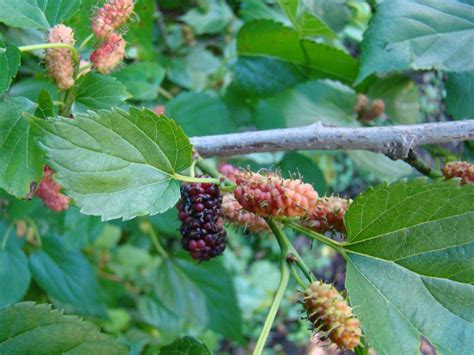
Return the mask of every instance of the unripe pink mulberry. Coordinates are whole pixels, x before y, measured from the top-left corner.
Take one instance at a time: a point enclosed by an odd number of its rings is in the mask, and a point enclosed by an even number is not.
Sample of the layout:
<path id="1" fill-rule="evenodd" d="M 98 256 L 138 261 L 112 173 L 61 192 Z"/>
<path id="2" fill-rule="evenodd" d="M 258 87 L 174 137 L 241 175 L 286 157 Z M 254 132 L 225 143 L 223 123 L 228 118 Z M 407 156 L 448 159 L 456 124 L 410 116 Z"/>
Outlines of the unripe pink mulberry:
<path id="1" fill-rule="evenodd" d="M 103 74 L 107 74 L 114 70 L 122 61 L 124 59 L 126 43 L 122 36 L 116 33 L 112 33 L 110 37 L 96 49 L 94 51 L 90 56 L 90 60 L 98 72 Z"/>
<path id="2" fill-rule="evenodd" d="M 219 172 L 231 181 L 235 183 L 236 181 L 237 176 L 245 173 L 245 172 L 239 169 L 228 163 L 224 164 L 219 167 Z"/>
<path id="3" fill-rule="evenodd" d="M 49 75 L 54 79 L 58 87 L 63 90 L 66 90 L 70 88 L 74 85 L 74 81 L 73 77 L 74 73 L 74 63 L 71 50 L 66 48 L 50 48 L 46 50 L 45 60 Z M 75 43 L 73 30 L 69 27 L 60 24 L 50 29 L 48 39 L 48 43 L 61 43 L 73 45 Z"/>
<path id="4" fill-rule="evenodd" d="M 302 222 L 303 225 L 320 233 L 323 233 L 330 230 L 337 231 L 342 233 L 345 232 L 345 228 L 343 218 L 352 200 L 345 199 L 333 196 L 334 197 L 325 197 L 319 199 L 313 212 L 307 219 Z"/>
<path id="5" fill-rule="evenodd" d="M 267 175 L 256 174 L 248 172 L 237 176 L 236 181 L 237 186 L 234 192 L 236 198 L 243 208 L 260 216 L 287 217 L 300 217 L 305 216 L 312 212 L 316 205 L 318 195 L 311 185 L 303 183 L 301 180 L 284 179 L 275 174 Z"/>
<path id="6" fill-rule="evenodd" d="M 166 114 L 165 113 L 165 106 L 163 105 L 158 105 L 154 107 L 153 111 L 158 115 Z"/>
<path id="7" fill-rule="evenodd" d="M 103 7 L 98 10 L 92 21 L 92 29 L 94 33 L 98 38 L 106 40 L 114 33 L 114 31 L 124 25 L 128 20 L 134 9 L 134 4 L 133 0 L 109 0 Z"/>
<path id="8" fill-rule="evenodd" d="M 251 232 L 257 233 L 266 232 L 270 232 L 268 225 L 264 219 L 251 212 L 244 210 L 240 204 L 235 198 L 233 194 L 229 193 L 225 194 L 224 193 L 222 206 L 225 219 L 233 224 L 237 226 L 242 227 Z"/>
<path id="9" fill-rule="evenodd" d="M 315 281 L 305 290 L 303 304 L 307 313 L 308 319 L 311 323 L 314 330 L 319 333 L 322 338 L 328 338 L 342 349 L 346 349 L 351 350 L 360 344 L 360 338 L 362 334 L 359 321 L 353 314 L 352 309 L 338 291 L 331 285 L 323 283 L 319 281 Z"/>
<path id="10" fill-rule="evenodd" d="M 36 195 L 41 198 L 46 206 L 50 209 L 54 211 L 59 211 L 66 210 L 69 206 L 70 198 L 60 192 L 61 188 L 59 184 L 54 181 L 53 172 L 49 166 L 44 166 L 44 172 L 43 177 L 36 192 Z"/>
<path id="11" fill-rule="evenodd" d="M 446 179 L 451 179 L 456 177 L 461 179 L 461 185 L 468 184 L 474 184 L 474 164 L 462 161 L 458 161 L 456 162 L 450 162 L 445 165 L 443 169 L 443 174 Z"/>

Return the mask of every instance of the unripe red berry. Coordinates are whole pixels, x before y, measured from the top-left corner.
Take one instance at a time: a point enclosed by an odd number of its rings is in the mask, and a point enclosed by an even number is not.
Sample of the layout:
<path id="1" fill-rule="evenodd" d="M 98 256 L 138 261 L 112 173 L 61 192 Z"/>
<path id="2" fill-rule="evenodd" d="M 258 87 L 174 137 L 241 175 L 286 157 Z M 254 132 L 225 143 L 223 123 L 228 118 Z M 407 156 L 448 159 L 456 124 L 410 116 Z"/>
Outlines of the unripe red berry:
<path id="1" fill-rule="evenodd" d="M 49 74 L 55 81 L 58 87 L 63 90 L 66 90 L 70 88 L 74 85 L 74 81 L 73 77 L 74 73 L 74 63 L 71 50 L 67 48 L 50 48 L 46 50 L 45 61 Z M 75 43 L 73 30 L 69 27 L 61 24 L 50 29 L 48 37 L 48 43 L 62 43 L 72 45 Z"/>
<path id="2" fill-rule="evenodd" d="M 316 204 L 318 195 L 311 185 L 303 183 L 300 179 L 284 179 L 276 174 L 264 175 L 247 172 L 236 177 L 236 182 L 237 186 L 234 192 L 236 198 L 243 208 L 260 216 L 275 217 L 299 217 L 306 216 L 313 211 Z"/>
<path id="3" fill-rule="evenodd" d="M 98 38 L 106 40 L 113 34 L 115 30 L 125 25 L 133 11 L 134 7 L 134 3 L 133 0 L 110 0 L 105 3 L 103 7 L 98 10 L 92 21 L 92 31 Z"/>
<path id="4" fill-rule="evenodd" d="M 158 115 L 166 114 L 165 113 L 165 106 L 163 105 L 158 105 L 154 107 L 153 111 Z"/>
<path id="5" fill-rule="evenodd" d="M 257 233 L 266 232 L 270 232 L 268 225 L 264 219 L 251 212 L 244 210 L 233 194 L 228 193 L 223 195 L 223 201 L 222 205 L 223 209 L 224 217 L 226 220 L 239 227 L 242 227 L 251 232 Z"/>
<path id="6" fill-rule="evenodd" d="M 41 198 L 46 206 L 50 209 L 54 211 L 61 211 L 66 210 L 69 206 L 70 198 L 60 192 L 61 188 L 59 184 L 54 181 L 53 170 L 48 166 L 44 166 L 44 172 L 43 177 L 36 192 L 36 195 Z"/>
<path id="7" fill-rule="evenodd" d="M 344 220 L 344 216 L 352 200 L 345 199 L 333 196 L 334 197 L 325 197 L 318 199 L 318 200 L 312 214 L 302 222 L 303 225 L 320 233 L 324 233 L 328 231 L 337 231 L 343 233 L 345 232 Z"/>
<path id="8" fill-rule="evenodd" d="M 352 309 L 348 303 L 336 289 L 331 285 L 318 281 L 311 283 L 304 293 L 303 305 L 307 313 L 307 316 L 314 330 L 319 333 L 322 338 L 328 338 L 342 349 L 352 350 L 360 344 L 360 338 L 362 334 L 359 321 L 353 314 Z"/>
<path id="9" fill-rule="evenodd" d="M 474 184 L 474 164 L 462 161 L 458 161 L 456 162 L 450 162 L 445 165 L 443 169 L 443 174 L 446 179 L 461 178 L 461 185 L 468 184 Z"/>
<path id="10" fill-rule="evenodd" d="M 90 61 L 91 61 L 98 72 L 103 74 L 107 74 L 111 72 L 123 61 L 125 53 L 125 49 L 126 43 L 122 36 L 116 33 L 112 33 L 105 42 L 104 42 L 97 48 L 93 52 L 90 57 Z"/>

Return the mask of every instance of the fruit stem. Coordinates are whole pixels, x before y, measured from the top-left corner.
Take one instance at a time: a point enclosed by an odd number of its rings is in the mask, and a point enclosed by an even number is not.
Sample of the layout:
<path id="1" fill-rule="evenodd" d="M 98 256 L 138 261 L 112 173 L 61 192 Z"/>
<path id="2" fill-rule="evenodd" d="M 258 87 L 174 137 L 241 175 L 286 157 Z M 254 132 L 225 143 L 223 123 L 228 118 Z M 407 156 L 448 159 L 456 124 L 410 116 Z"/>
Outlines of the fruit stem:
<path id="1" fill-rule="evenodd" d="M 159 254 L 165 259 L 169 259 L 169 255 L 165 250 L 159 241 L 159 238 L 153 227 L 149 221 L 141 221 L 140 223 L 140 227 L 141 231 L 148 234 L 154 245 Z"/>
<path id="2" fill-rule="evenodd" d="M 18 47 L 19 51 L 21 52 L 25 52 L 38 50 L 52 48 L 65 48 L 70 49 L 73 57 L 74 62 L 77 63 L 79 62 L 79 57 L 78 52 L 74 46 L 70 44 L 62 43 L 41 43 L 43 44 L 39 44 L 23 46 Z"/>
<path id="3" fill-rule="evenodd" d="M 265 219 L 272 230 L 279 244 L 281 252 L 280 257 L 280 268 L 281 272 L 279 284 L 269 311 L 255 348 L 253 354 L 254 355 L 261 355 L 275 318 L 280 304 L 288 284 L 289 278 L 289 268 L 287 263 L 288 249 L 288 240 L 276 222 L 270 219 Z"/>
<path id="4" fill-rule="evenodd" d="M 12 230 L 15 224 L 15 222 L 11 222 L 3 236 L 2 240 L 2 244 L 1 245 L 0 250 L 4 250 L 5 248 Z"/>
<path id="5" fill-rule="evenodd" d="M 78 50 L 80 53 L 87 44 L 89 42 L 93 39 L 94 35 L 92 33 L 88 35 L 82 42 L 79 46 L 78 49 Z"/>
<path id="6" fill-rule="evenodd" d="M 442 176 L 441 174 L 434 171 L 428 165 L 418 158 L 418 157 L 414 150 L 410 149 L 410 150 L 407 157 L 403 159 L 403 161 L 410 165 L 422 174 L 427 176 L 433 179 L 441 178 Z"/>
<path id="7" fill-rule="evenodd" d="M 312 230 L 302 226 L 290 220 L 282 220 L 283 224 L 299 232 L 304 234 L 312 239 L 317 240 L 329 246 L 334 249 L 338 252 L 345 256 L 345 252 L 341 244 L 323 235 Z"/>
<path id="8" fill-rule="evenodd" d="M 291 273 L 293 277 L 300 287 L 304 290 L 308 287 L 307 286 L 303 281 L 298 274 L 297 270 L 294 264 L 292 263 L 289 264 Z"/>
<path id="9" fill-rule="evenodd" d="M 225 179 L 221 185 L 221 190 L 225 192 L 232 192 L 234 191 L 236 186 L 233 182 L 228 179 L 223 175 L 216 169 L 211 165 L 201 158 L 197 158 L 197 165 L 201 171 L 215 178 L 220 179 Z"/>
<path id="10" fill-rule="evenodd" d="M 175 173 L 172 176 L 174 179 L 186 182 L 197 183 L 208 183 L 220 185 L 220 181 L 219 179 L 211 178 L 199 178 L 190 176 L 186 176 Z"/>
<path id="11" fill-rule="evenodd" d="M 174 98 L 172 94 L 162 87 L 160 86 L 158 89 L 158 93 L 165 97 L 166 99 L 170 100 Z"/>

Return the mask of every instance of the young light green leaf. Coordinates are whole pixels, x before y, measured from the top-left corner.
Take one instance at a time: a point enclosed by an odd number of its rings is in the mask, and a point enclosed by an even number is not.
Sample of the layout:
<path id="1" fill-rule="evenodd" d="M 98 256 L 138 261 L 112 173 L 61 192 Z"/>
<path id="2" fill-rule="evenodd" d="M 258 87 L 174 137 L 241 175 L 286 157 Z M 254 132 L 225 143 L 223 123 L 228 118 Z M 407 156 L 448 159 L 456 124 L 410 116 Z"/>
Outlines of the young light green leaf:
<path id="1" fill-rule="evenodd" d="M 410 69 L 429 69 L 434 68 L 442 70 L 459 72 L 474 69 L 474 48 L 472 44 L 474 40 L 474 10 L 472 6 L 455 1 L 423 0 L 395 0 L 391 1 L 385 1 L 379 5 L 362 42 L 361 69 L 356 80 L 360 82 L 374 72 L 386 72 Z"/>
<path id="2" fill-rule="evenodd" d="M 0 309 L 10 304 L 20 301 L 27 291 L 29 286 L 31 277 L 28 265 L 28 260 L 21 248 L 20 243 L 15 243 L 16 236 L 12 235 L 5 235 L 6 230 L 1 223 L 0 226 L 0 235 L 6 239 L 0 240 L 0 286 Z M 10 234 L 14 234 L 14 232 L 10 230 Z"/>
<path id="3" fill-rule="evenodd" d="M 17 47 L 11 45 L 7 45 L 5 49 L 0 48 L 0 95 L 2 95 L 5 91 L 9 89 L 12 80 L 16 75 L 21 62 L 20 52 Z"/>
<path id="4" fill-rule="evenodd" d="M 447 82 L 446 83 L 446 90 L 447 94 L 446 101 L 446 110 L 456 119 L 470 119 L 474 118 L 474 101 L 473 97 L 474 93 L 474 70 L 468 72 L 454 73 L 449 73 Z"/>
<path id="5" fill-rule="evenodd" d="M 162 355 L 209 355 L 213 354 L 207 349 L 206 345 L 195 339 L 190 337 L 184 337 L 167 346 L 162 348 L 159 354 Z"/>
<path id="6" fill-rule="evenodd" d="M 131 219 L 139 215 L 154 214 L 164 212 L 175 204 L 180 197 L 179 184 L 172 175 L 187 168 L 191 163 L 191 144 L 179 126 L 173 121 L 163 116 L 159 117 L 151 111 L 131 107 L 129 112 L 116 109 L 77 115 L 75 119 L 34 120 L 35 124 L 41 128 L 41 143 L 56 174 L 56 179 L 81 209 L 81 213 L 102 216 L 103 220 L 118 218 Z"/>
<path id="7" fill-rule="evenodd" d="M 41 249 L 30 254 L 30 265 L 34 280 L 42 287 L 57 305 L 72 313 L 88 314 L 101 316 L 105 316 L 105 306 L 102 301 L 99 287 L 94 270 L 85 257 L 81 252 L 68 250 L 60 239 L 56 237 L 43 237 Z"/>
<path id="8" fill-rule="evenodd" d="M 226 2 L 222 0 L 210 0 L 205 3 L 205 8 L 200 9 L 198 8 L 194 8 L 188 11 L 185 15 L 181 17 L 181 20 L 191 26 L 195 33 L 199 35 L 207 33 L 212 34 L 218 33 L 224 29 L 232 19 L 232 11 Z"/>
<path id="9" fill-rule="evenodd" d="M 352 83 L 356 76 L 358 71 L 358 62 L 348 54 L 340 50 L 322 43 L 317 43 L 310 40 L 301 39 L 297 31 L 282 24 L 269 20 L 256 20 L 245 24 L 239 32 L 237 40 L 237 50 L 240 55 L 255 56 L 265 56 L 277 58 L 311 69 L 313 77 L 336 79 L 348 84 Z"/>
<path id="10" fill-rule="evenodd" d="M 101 333 L 95 325 L 73 316 L 66 316 L 56 310 L 51 310 L 51 306 L 46 304 L 39 305 L 29 302 L 23 302 L 0 310 L 0 348 L 0 353 L 5 354 L 82 354 L 87 353 L 109 355 L 125 355 L 129 353 L 127 347 L 117 342 L 111 337 Z"/>
<path id="11" fill-rule="evenodd" d="M 41 150 L 37 146 L 35 141 L 36 133 L 34 127 L 31 127 L 23 116 L 24 112 L 32 113 L 35 107 L 34 103 L 23 97 L 16 97 L 14 98 L 6 98 L 0 101 L 0 188 L 5 189 L 9 193 L 19 197 L 23 197 L 30 193 L 32 181 L 38 183 L 41 178 L 44 164 Z"/>
<path id="12" fill-rule="evenodd" d="M 50 93 L 46 90 L 42 90 L 39 95 L 38 100 L 38 105 L 35 111 L 34 115 L 37 117 L 44 118 L 53 117 L 55 114 L 54 109 L 54 105 L 52 97 Z"/>
<path id="13" fill-rule="evenodd" d="M 346 284 L 355 311 L 361 320 L 369 342 L 377 351 L 395 353 L 416 353 L 420 346 L 421 337 L 425 338 L 442 353 L 463 353 L 474 346 L 474 269 L 472 261 L 474 254 L 474 185 L 460 186 L 457 181 L 446 182 L 442 181 L 429 182 L 423 178 L 408 182 L 399 182 L 392 185 L 380 185 L 357 197 L 346 214 L 345 221 L 349 243 L 344 247 L 347 253 L 348 265 Z"/>
<path id="14" fill-rule="evenodd" d="M 96 111 L 100 109 L 109 109 L 115 106 L 119 106 L 124 101 L 131 97 L 122 83 L 110 76 L 99 75 L 91 72 L 86 75 L 79 80 L 75 103 L 73 104 L 73 113 L 82 113 L 88 110 Z"/>
<path id="15" fill-rule="evenodd" d="M 165 76 L 165 71 L 163 67 L 157 63 L 153 62 L 145 62 L 141 63 L 135 63 L 127 66 L 112 75 L 124 85 L 134 100 L 155 100 L 158 96 L 158 89 Z"/>
<path id="16" fill-rule="evenodd" d="M 81 0 L 18 0 L 14 1 L 8 0 L 0 0 L 0 7 L 2 10 L 0 13 L 0 21 L 9 26 L 20 28 L 32 28 L 44 30 L 49 28 L 71 17 L 80 7 Z"/>

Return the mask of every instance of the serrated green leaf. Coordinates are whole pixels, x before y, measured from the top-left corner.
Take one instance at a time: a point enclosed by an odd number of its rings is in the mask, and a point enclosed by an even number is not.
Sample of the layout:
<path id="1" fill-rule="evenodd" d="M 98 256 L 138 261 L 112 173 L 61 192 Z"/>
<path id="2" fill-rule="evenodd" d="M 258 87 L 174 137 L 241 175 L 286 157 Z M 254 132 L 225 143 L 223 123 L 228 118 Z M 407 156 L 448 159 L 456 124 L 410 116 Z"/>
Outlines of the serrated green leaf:
<path id="1" fill-rule="evenodd" d="M 298 32 L 280 23 L 268 20 L 257 20 L 245 24 L 238 33 L 237 42 L 237 48 L 239 55 L 254 56 L 267 56 L 276 58 L 300 65 L 311 70 L 314 77 L 336 79 L 348 84 L 352 83 L 356 76 L 358 71 L 358 62 L 348 54 L 340 50 L 322 43 L 317 43 L 313 41 L 304 39 L 301 40 Z"/>
<path id="2" fill-rule="evenodd" d="M 112 75 L 123 84 L 134 100 L 155 100 L 158 96 L 158 89 L 165 76 L 165 69 L 160 65 L 153 62 L 145 62 L 141 63 L 135 63 L 127 66 Z"/>
<path id="3" fill-rule="evenodd" d="M 346 284 L 355 311 L 361 320 L 369 342 L 377 351 L 395 353 L 417 353 L 420 346 L 421 336 L 425 337 L 441 353 L 467 353 L 474 345 L 474 285 L 474 268 L 472 262 L 474 255 L 474 185 L 460 187 L 456 181 L 446 182 L 429 182 L 423 178 L 408 182 L 399 182 L 392 185 L 381 185 L 358 196 L 351 206 L 345 217 L 348 239 L 348 244 L 344 246 L 348 257 L 348 264 Z"/>
<path id="4" fill-rule="evenodd" d="M 460 72 L 474 69 L 474 48 L 472 44 L 474 40 L 474 7 L 451 0 L 446 1 L 430 0 L 394 0 L 392 1 L 385 1 L 379 5 L 362 42 L 361 68 L 357 78 L 357 83 L 361 81 L 372 73 L 397 71 L 408 69 L 427 69 L 436 68 L 442 70 Z"/>
<path id="5" fill-rule="evenodd" d="M 447 112 L 452 115 L 456 119 L 470 119 L 474 118 L 474 69 L 473 71 L 458 73 L 449 73 L 447 82 L 446 83 L 446 92 L 447 96 L 445 101 Z"/>
<path id="6" fill-rule="evenodd" d="M 306 76 L 298 66 L 274 58 L 266 57 L 252 57 L 240 56 L 234 68 L 235 77 L 232 83 L 232 89 L 238 94 L 249 97 L 265 97 L 274 95 L 305 80 Z"/>
<path id="7" fill-rule="evenodd" d="M 124 101 L 131 97 L 122 83 L 110 76 L 105 76 L 90 72 L 79 80 L 75 102 L 73 106 L 73 113 L 83 113 L 89 110 L 96 111 L 102 109 L 109 109 L 115 106 L 119 106 Z"/>
<path id="8" fill-rule="evenodd" d="M 399 75 L 393 75 L 384 78 L 378 79 L 373 83 L 371 84 L 367 94 L 372 99 L 383 99 L 385 106 L 385 113 L 393 123 L 406 124 L 416 124 L 419 120 L 419 111 L 420 107 L 419 102 L 419 94 L 418 89 L 414 82 L 407 77 Z"/>
<path id="9" fill-rule="evenodd" d="M 161 355 L 211 355 L 211 353 L 205 345 L 197 340 L 193 338 L 189 337 L 184 337 L 167 346 L 162 348 L 159 353 Z"/>
<path id="10" fill-rule="evenodd" d="M 32 28 L 45 30 L 69 18 L 80 8 L 81 0 L 18 0 L 13 2 L 10 0 L 0 0 L 0 7 L 2 11 L 0 14 L 0 21 L 9 26 L 20 28 Z"/>
<path id="11" fill-rule="evenodd" d="M 10 304 L 20 301 L 25 294 L 30 284 L 31 275 L 28 266 L 28 260 L 18 243 L 14 243 L 13 240 L 5 240 L 0 243 L 0 286 L 0 309 Z M 7 238 L 9 237 L 4 235 L 5 231 L 0 223 L 0 231 L 2 236 Z M 13 235 L 10 235 L 10 238 L 17 238 Z M 12 234 L 15 232 L 8 231 Z"/>
<path id="12" fill-rule="evenodd" d="M 21 60 L 20 52 L 17 47 L 11 45 L 7 45 L 5 49 L 0 48 L 0 95 L 2 95 L 5 91 L 9 89 L 12 79 L 16 76 Z"/>
<path id="13" fill-rule="evenodd" d="M 178 182 L 172 178 L 174 174 L 187 168 L 191 163 L 191 146 L 188 139 L 177 124 L 163 115 L 159 117 L 151 111 L 131 107 L 129 112 L 116 109 L 94 113 L 80 114 L 74 119 L 35 120 L 42 131 L 41 141 L 50 163 L 56 172 L 56 179 L 81 209 L 81 213 L 102 216 L 103 220 L 118 218 L 131 219 L 139 215 L 154 214 L 164 212 L 175 204 L 180 196 Z"/>
<path id="14" fill-rule="evenodd" d="M 125 346 L 118 343 L 111 337 L 101 333 L 95 325 L 72 316 L 65 316 L 59 312 L 51 309 L 50 304 L 36 305 L 30 302 L 25 302 L 0 310 L 0 348 L 0 353 L 5 354 L 82 354 L 87 353 L 109 355 L 123 355 L 128 354 L 128 350 Z"/>
<path id="15" fill-rule="evenodd" d="M 188 136 L 199 136 L 234 132 L 236 128 L 230 118 L 230 114 L 225 104 L 220 98 L 212 96 L 206 93 L 187 92 L 179 95 L 166 103 L 166 114 L 173 118 L 183 129 Z"/>
<path id="16" fill-rule="evenodd" d="M 56 237 L 43 237 L 41 249 L 30 254 L 30 265 L 33 278 L 47 293 L 56 304 L 69 312 L 76 312 L 82 314 L 89 314 L 103 316 L 105 315 L 105 306 L 102 301 L 101 294 L 94 270 L 82 253 L 75 251 L 68 250 L 60 239 Z"/>
<path id="17" fill-rule="evenodd" d="M 9 193 L 22 198 L 30 192 L 30 186 L 32 182 L 38 182 L 41 178 L 43 170 L 43 156 L 41 151 L 37 146 L 35 141 L 36 135 L 35 129 L 29 125 L 27 121 L 23 116 L 24 112 L 32 113 L 35 107 L 34 103 L 25 98 L 19 97 L 13 98 L 6 98 L 0 101 L 0 188 L 5 189 Z"/>
<path id="18" fill-rule="evenodd" d="M 55 114 L 54 109 L 54 105 L 52 97 L 50 93 L 46 90 L 42 90 L 39 95 L 38 100 L 38 105 L 35 111 L 34 115 L 37 117 L 44 118 L 53 117 Z"/>

